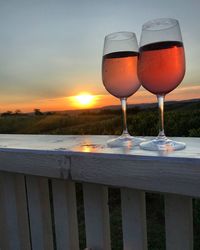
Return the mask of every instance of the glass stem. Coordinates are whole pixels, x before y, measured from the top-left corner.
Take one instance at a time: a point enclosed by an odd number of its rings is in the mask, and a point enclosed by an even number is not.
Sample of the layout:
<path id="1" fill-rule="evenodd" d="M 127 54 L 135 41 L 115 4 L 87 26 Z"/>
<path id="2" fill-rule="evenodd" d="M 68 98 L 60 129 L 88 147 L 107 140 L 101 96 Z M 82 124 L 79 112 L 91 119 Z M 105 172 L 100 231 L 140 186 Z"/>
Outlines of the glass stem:
<path id="1" fill-rule="evenodd" d="M 124 98 L 119 99 L 121 100 L 122 109 L 123 121 L 123 133 L 121 134 L 126 135 L 130 134 L 128 133 L 127 124 L 126 107 L 127 105 L 126 106 L 127 102 L 127 100 L 128 99 Z"/>
<path id="2" fill-rule="evenodd" d="M 164 126 L 164 102 L 165 96 L 163 95 L 158 95 L 157 97 L 158 101 L 159 113 L 159 131 L 158 138 L 162 139 L 163 137 L 163 140 L 166 136 L 165 137 Z"/>

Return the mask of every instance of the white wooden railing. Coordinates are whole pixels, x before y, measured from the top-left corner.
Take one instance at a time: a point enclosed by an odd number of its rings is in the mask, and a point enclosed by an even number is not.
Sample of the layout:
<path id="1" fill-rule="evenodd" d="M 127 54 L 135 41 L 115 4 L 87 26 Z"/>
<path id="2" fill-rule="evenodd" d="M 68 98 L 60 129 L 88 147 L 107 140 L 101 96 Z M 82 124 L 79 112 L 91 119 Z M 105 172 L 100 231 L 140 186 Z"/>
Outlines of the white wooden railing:
<path id="1" fill-rule="evenodd" d="M 145 191 L 152 192 L 162 192 L 165 196 L 165 212 L 166 250 L 193 250 L 193 242 L 192 197 L 200 197 L 200 139 L 183 138 L 179 139 L 186 142 L 187 149 L 162 155 L 155 152 L 142 151 L 138 148 L 132 149 L 110 149 L 105 146 L 108 136 L 66 136 L 24 135 L 0 135 L 0 250 L 50 250 L 54 249 L 61 250 L 79 250 L 79 242 L 75 188 L 75 182 L 83 182 L 83 190 L 87 248 L 94 250 L 111 250 L 108 199 L 108 186 L 121 187 L 121 199 L 123 238 L 123 250 L 147 250 Z"/>

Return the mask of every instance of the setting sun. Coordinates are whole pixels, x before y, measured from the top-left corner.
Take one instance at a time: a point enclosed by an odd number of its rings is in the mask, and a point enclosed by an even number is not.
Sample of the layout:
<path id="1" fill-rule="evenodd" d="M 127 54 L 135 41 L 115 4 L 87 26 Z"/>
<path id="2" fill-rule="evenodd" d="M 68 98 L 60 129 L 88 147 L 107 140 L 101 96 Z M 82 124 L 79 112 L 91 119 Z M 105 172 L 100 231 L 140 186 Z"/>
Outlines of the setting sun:
<path id="1" fill-rule="evenodd" d="M 93 102 L 94 102 L 95 96 L 92 95 L 88 93 L 84 93 L 80 94 L 76 96 L 75 95 L 75 100 L 79 103 L 76 103 L 80 106 L 86 107 L 91 106 L 92 106 Z"/>
<path id="2" fill-rule="evenodd" d="M 66 96 L 65 101 L 69 101 L 68 107 L 69 105 L 71 109 L 84 109 L 93 108 L 97 108 L 102 106 L 102 102 L 105 103 L 106 103 L 104 96 L 105 95 L 97 95 L 91 94 L 88 92 L 82 92 L 78 94 L 73 96 L 67 97 Z"/>

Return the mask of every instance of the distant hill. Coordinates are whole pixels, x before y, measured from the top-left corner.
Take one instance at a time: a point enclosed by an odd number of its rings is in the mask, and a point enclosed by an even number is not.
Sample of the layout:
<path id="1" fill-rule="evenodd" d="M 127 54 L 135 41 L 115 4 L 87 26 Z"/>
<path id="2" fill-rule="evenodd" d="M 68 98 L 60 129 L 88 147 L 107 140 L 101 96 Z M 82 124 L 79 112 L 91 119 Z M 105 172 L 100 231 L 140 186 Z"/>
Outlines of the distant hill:
<path id="1" fill-rule="evenodd" d="M 55 111 L 55 113 L 60 114 L 79 114 L 85 112 L 94 113 L 98 112 L 97 113 L 102 110 L 117 110 L 121 109 L 121 106 L 119 105 L 112 105 L 108 106 L 104 106 L 100 108 L 86 109 L 73 110 Z M 196 104 L 200 103 L 200 97 L 199 99 L 195 99 L 176 101 L 166 101 L 165 104 L 165 108 L 169 109 L 171 108 L 175 108 L 188 107 L 196 103 Z M 157 108 L 158 105 L 156 101 L 155 103 L 150 103 L 132 104 L 128 104 L 128 109 L 137 108 L 141 109 L 139 110 L 148 109 Z"/>
<path id="2" fill-rule="evenodd" d="M 195 103 L 199 103 L 200 101 L 200 99 L 191 99 L 189 100 L 173 101 L 167 101 L 165 102 L 165 106 L 175 105 L 190 104 Z M 128 108 L 133 108 L 137 107 L 142 109 L 147 108 L 153 108 L 158 106 L 157 102 L 153 103 L 148 103 L 134 104 L 130 104 L 129 103 Z M 121 109 L 121 106 L 119 105 L 112 105 L 110 106 L 106 106 L 99 109 Z"/>
<path id="3" fill-rule="evenodd" d="M 48 114 L 46 115 L 53 114 L 58 114 L 62 115 L 67 114 L 72 115 L 76 114 L 76 115 L 84 113 L 98 113 L 104 111 L 116 111 L 121 110 L 121 105 L 112 105 L 108 106 L 104 106 L 99 108 L 81 109 L 71 110 L 55 111 L 51 110 L 43 112 L 42 110 L 40 111 L 44 114 Z M 196 108 L 196 106 L 194 107 L 195 103 L 198 107 L 198 103 L 200 106 L 200 98 L 198 99 L 193 99 L 177 101 L 166 101 L 165 104 L 165 109 L 170 109 L 187 108 Z M 142 111 L 142 110 L 149 109 L 153 109 L 158 107 L 157 101 L 153 103 L 148 103 L 132 104 L 128 104 L 127 107 L 128 110 L 137 108 L 138 109 Z M 34 112 L 30 112 L 28 113 L 21 113 L 17 114 L 19 116 L 28 115 L 34 115 Z M 11 115 L 16 115 L 16 114 L 11 112 L 13 114 Z"/>

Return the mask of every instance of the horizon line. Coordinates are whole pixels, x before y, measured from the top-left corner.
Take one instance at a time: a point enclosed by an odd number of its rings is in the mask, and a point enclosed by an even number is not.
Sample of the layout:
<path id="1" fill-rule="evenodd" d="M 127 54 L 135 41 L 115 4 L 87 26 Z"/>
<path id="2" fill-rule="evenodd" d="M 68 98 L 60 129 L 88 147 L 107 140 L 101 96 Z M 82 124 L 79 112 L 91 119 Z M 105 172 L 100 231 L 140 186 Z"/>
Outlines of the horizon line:
<path id="1" fill-rule="evenodd" d="M 70 112 L 94 110 L 98 110 L 115 107 L 119 107 L 120 109 L 121 105 L 119 104 L 113 104 L 115 105 L 110 105 L 93 108 L 89 108 L 75 109 L 71 109 L 57 110 L 53 110 L 43 111 L 39 108 L 33 108 L 33 111 L 25 112 L 23 112 L 19 109 L 20 112 L 18 113 L 23 114 L 30 114 L 34 113 L 34 110 L 37 109 L 41 111 L 41 113 L 56 112 Z M 168 103 L 187 102 L 191 102 L 200 101 L 200 98 L 192 98 L 192 99 L 174 100 L 167 100 L 166 99 L 165 104 Z M 157 105 L 157 102 L 143 102 L 139 103 L 133 103 L 127 104 L 127 110 L 131 105 L 132 107 L 134 106 L 147 105 L 145 106 L 152 105 Z M 6 113 L 9 112 L 13 112 L 10 114 L 15 114 L 14 112 L 18 110 L 12 111 L 13 110 L 8 110 L 4 112 L 0 112 L 0 114 Z"/>

